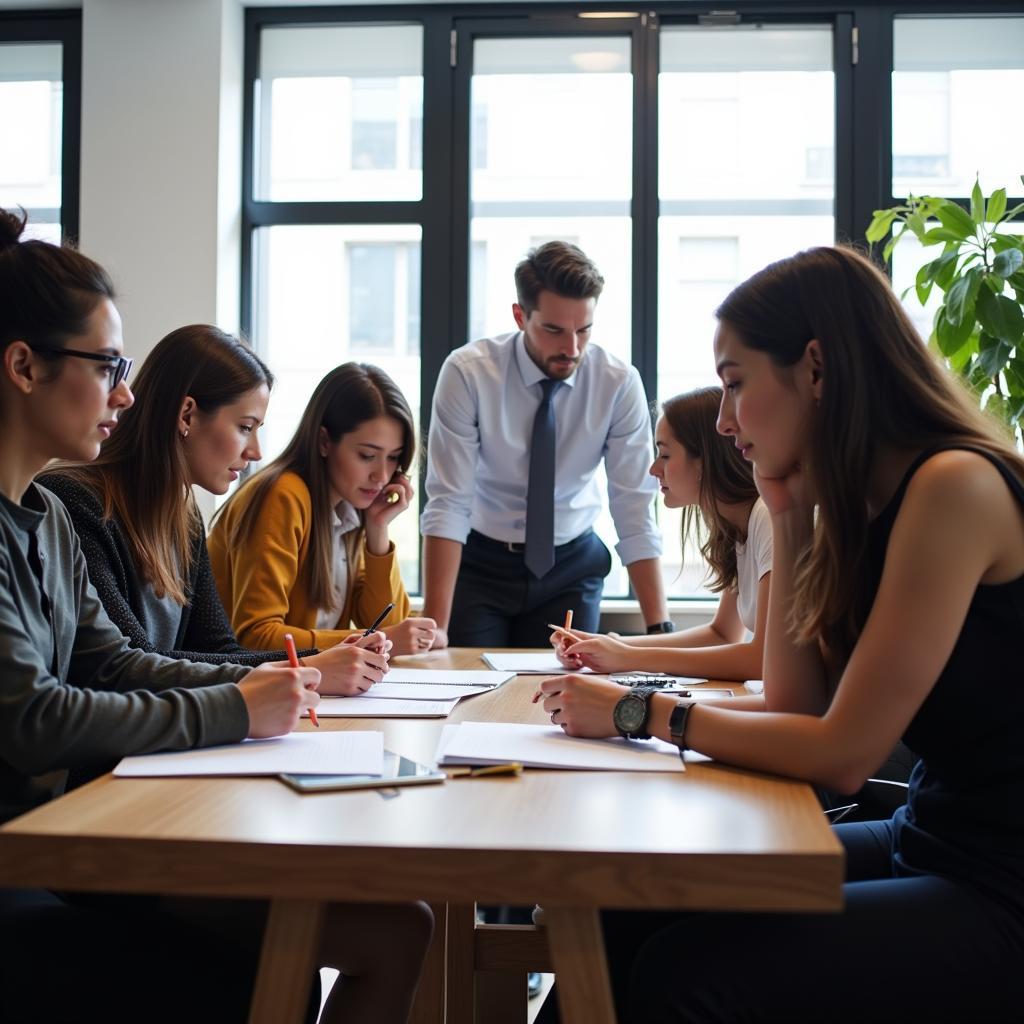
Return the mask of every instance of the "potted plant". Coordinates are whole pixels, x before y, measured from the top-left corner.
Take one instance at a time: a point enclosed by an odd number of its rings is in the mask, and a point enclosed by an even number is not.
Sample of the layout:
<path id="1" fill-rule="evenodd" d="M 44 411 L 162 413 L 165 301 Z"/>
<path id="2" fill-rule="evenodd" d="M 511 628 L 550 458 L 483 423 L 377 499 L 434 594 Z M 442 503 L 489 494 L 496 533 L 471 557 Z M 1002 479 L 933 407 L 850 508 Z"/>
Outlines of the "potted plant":
<path id="1" fill-rule="evenodd" d="M 968 211 L 949 198 L 910 196 L 904 205 L 876 211 L 865 236 L 872 245 L 892 234 L 882 252 L 887 264 L 898 241 L 910 230 L 925 247 L 942 245 L 942 252 L 918 269 L 914 289 L 923 306 L 936 286 L 944 298 L 935 315 L 929 343 L 978 395 L 981 406 L 1005 422 L 1020 446 L 1024 421 L 1024 236 L 1008 233 L 1005 224 L 1024 211 L 1024 203 L 1007 210 L 1007 189 L 996 189 L 986 201 L 976 179 Z"/>

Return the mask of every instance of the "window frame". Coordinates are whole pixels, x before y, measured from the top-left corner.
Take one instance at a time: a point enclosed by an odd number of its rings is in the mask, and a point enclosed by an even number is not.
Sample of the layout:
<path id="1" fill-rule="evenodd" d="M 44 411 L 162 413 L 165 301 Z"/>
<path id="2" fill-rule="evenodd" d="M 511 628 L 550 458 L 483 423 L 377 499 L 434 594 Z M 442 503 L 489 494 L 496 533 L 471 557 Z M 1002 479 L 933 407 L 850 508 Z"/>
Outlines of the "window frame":
<path id="1" fill-rule="evenodd" d="M 60 225 L 62 241 L 76 241 L 79 235 L 80 223 L 81 111 L 81 35 L 82 19 L 80 11 L 41 11 L 30 16 L 20 12 L 0 12 L 0 44 L 15 43 L 60 43 L 62 47 L 62 111 L 61 194 Z"/>
<path id="2" fill-rule="evenodd" d="M 1003 0 L 978 3 L 914 0 L 899 3 L 757 2 L 734 0 L 725 13 L 712 4 L 625 2 L 614 9 L 636 13 L 635 19 L 579 19 L 576 15 L 593 7 L 585 3 L 333 7 L 299 8 L 249 7 L 245 12 L 241 325 L 251 335 L 253 323 L 253 241 L 257 228 L 281 224 L 419 223 L 421 230 L 421 432 L 427 436 L 434 385 L 445 357 L 470 339 L 470 184 L 472 172 L 470 87 L 472 43 L 478 38 L 597 34 L 630 36 L 633 81 L 632 320 L 631 354 L 649 396 L 657 397 L 658 163 L 658 80 L 659 32 L 662 27 L 720 23 L 831 24 L 835 89 L 834 221 L 836 241 L 866 244 L 864 234 L 875 210 L 903 200 L 892 195 L 892 117 L 893 23 L 896 16 L 992 16 L 1020 14 L 1019 4 Z M 254 92 L 259 73 L 260 34 L 264 27 L 417 23 L 423 26 L 423 137 L 422 198 L 418 201 L 267 202 L 254 200 Z M 705 598 L 672 598 L 675 608 Z M 969 197 L 954 197 L 966 207 Z"/>

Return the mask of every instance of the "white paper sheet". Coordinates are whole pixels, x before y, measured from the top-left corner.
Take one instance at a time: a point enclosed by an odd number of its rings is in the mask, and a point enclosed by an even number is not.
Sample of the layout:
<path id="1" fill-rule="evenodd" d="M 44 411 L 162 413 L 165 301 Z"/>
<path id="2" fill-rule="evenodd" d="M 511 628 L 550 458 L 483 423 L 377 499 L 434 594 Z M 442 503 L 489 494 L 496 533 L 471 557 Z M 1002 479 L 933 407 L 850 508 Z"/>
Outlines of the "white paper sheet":
<path id="1" fill-rule="evenodd" d="M 534 674 L 555 675 L 573 672 L 588 674 L 592 670 L 585 668 L 576 670 L 565 668 L 557 659 L 554 653 L 521 653 L 487 652 L 482 654 L 483 660 L 495 670 L 523 674 Z"/>
<path id="2" fill-rule="evenodd" d="M 514 677 L 515 671 L 465 670 L 442 669 L 438 670 L 395 668 L 385 674 L 381 681 L 383 683 L 432 684 L 496 687 Z"/>
<path id="3" fill-rule="evenodd" d="M 317 706 L 316 710 L 319 717 L 347 717 L 446 718 L 458 703 L 458 699 L 429 700 L 425 699 L 398 699 L 380 698 L 370 699 L 370 694 L 362 696 L 350 697 L 324 697 Z"/>
<path id="4" fill-rule="evenodd" d="M 619 738 L 589 739 L 569 737 L 558 726 L 499 723 L 466 722 L 444 727 L 437 751 L 437 764 L 499 764 L 517 761 L 528 767 L 591 770 L 678 772 L 685 770 L 675 746 L 656 739 L 645 741 L 630 741 Z"/>
<path id="5" fill-rule="evenodd" d="M 114 776 L 130 777 L 275 775 L 282 772 L 301 774 L 381 774 L 383 766 L 383 734 L 378 731 L 330 731 L 321 733 L 297 732 L 269 739 L 246 740 L 241 743 L 200 749 L 126 757 L 114 769 Z"/>
<path id="6" fill-rule="evenodd" d="M 382 680 L 364 693 L 365 698 L 437 701 L 455 700 L 492 690 L 515 676 L 514 672 L 478 670 L 429 670 L 396 668 L 385 674 Z"/>

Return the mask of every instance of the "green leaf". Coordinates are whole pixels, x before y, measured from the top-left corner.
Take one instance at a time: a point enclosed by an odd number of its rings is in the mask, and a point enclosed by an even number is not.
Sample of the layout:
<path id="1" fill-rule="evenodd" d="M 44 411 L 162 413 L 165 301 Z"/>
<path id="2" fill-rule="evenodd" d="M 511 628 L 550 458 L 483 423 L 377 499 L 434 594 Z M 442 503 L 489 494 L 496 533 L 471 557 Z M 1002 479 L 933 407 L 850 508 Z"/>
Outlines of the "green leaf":
<path id="1" fill-rule="evenodd" d="M 1018 214 L 1024 211 L 1024 202 L 1007 211 L 1002 218 L 1007 221 L 1011 220 Z"/>
<path id="2" fill-rule="evenodd" d="M 996 252 L 1001 252 L 1013 248 L 1020 248 L 1024 247 L 1024 237 L 999 233 L 993 233 L 990 240 L 990 244 Z"/>
<path id="3" fill-rule="evenodd" d="M 880 241 L 888 235 L 891 225 L 898 215 L 898 209 L 891 209 L 874 211 L 874 215 L 865 235 L 867 241 L 872 244 Z"/>
<path id="4" fill-rule="evenodd" d="M 985 218 L 985 202 L 978 177 L 976 175 L 976 180 L 971 194 L 970 207 L 970 213 L 973 220 L 979 224 L 984 222 Z"/>
<path id="5" fill-rule="evenodd" d="M 989 200 L 986 213 L 986 220 L 994 224 L 998 223 L 1006 211 L 1007 199 L 1007 195 L 1005 187 L 995 190 Z"/>
<path id="6" fill-rule="evenodd" d="M 1013 346 L 1000 339 L 994 339 L 984 333 L 980 336 L 978 360 L 978 364 L 988 377 L 995 379 L 1003 370 L 1013 350 Z"/>
<path id="7" fill-rule="evenodd" d="M 973 316 L 973 309 L 978 293 L 981 280 L 981 268 L 975 267 L 957 281 L 949 290 L 946 297 L 945 316 L 952 325 L 958 325 Z"/>
<path id="8" fill-rule="evenodd" d="M 1004 369 L 1004 374 L 1010 394 L 1015 396 L 1024 397 L 1024 359 L 1018 353 L 1014 358 L 1009 361 Z"/>
<path id="9" fill-rule="evenodd" d="M 1010 345 L 1017 345 L 1024 337 L 1024 312 L 1019 304 L 1005 296 L 995 295 L 988 289 L 982 289 L 978 292 L 976 313 L 978 320 L 986 332 Z"/>
<path id="10" fill-rule="evenodd" d="M 915 285 L 916 294 L 919 301 L 922 306 L 926 305 L 932 290 L 933 284 L 931 278 L 933 263 L 926 263 L 919 270 L 916 276 Z"/>
<path id="11" fill-rule="evenodd" d="M 888 263 L 890 259 L 893 250 L 907 229 L 906 223 L 902 223 L 899 228 L 888 241 L 883 250 L 883 262 Z"/>
<path id="12" fill-rule="evenodd" d="M 936 259 L 931 265 L 931 275 L 934 282 L 943 292 L 947 292 L 956 275 L 957 263 L 959 255 L 958 249 L 954 248 Z"/>
<path id="13" fill-rule="evenodd" d="M 941 354 L 947 358 L 951 358 L 957 354 L 967 342 L 970 337 L 975 326 L 973 316 L 968 321 L 955 324 L 951 323 L 947 316 L 946 307 L 939 311 L 935 326 L 936 342 Z"/>
<path id="14" fill-rule="evenodd" d="M 926 246 L 936 244 L 940 242 L 961 242 L 965 241 L 965 237 L 961 234 L 943 227 L 944 228 L 932 228 L 919 237 L 921 242 Z"/>
<path id="15" fill-rule="evenodd" d="M 992 273 L 1003 279 L 1008 278 L 1024 265 L 1024 252 L 1015 248 L 1009 248 L 997 254 L 993 263 Z"/>
<path id="16" fill-rule="evenodd" d="M 927 229 L 925 216 L 919 212 L 912 212 L 907 215 L 905 219 L 907 225 L 912 232 L 920 239 Z"/>
<path id="17" fill-rule="evenodd" d="M 962 345 L 960 349 L 948 358 L 950 367 L 958 374 L 965 375 L 971 361 L 977 355 L 978 336 L 976 332 L 972 332 L 966 343 Z"/>
<path id="18" fill-rule="evenodd" d="M 970 215 L 954 202 L 947 200 L 945 204 L 936 210 L 935 215 L 944 228 L 955 234 L 959 239 L 964 240 L 974 235 L 977 229 L 977 225 Z"/>

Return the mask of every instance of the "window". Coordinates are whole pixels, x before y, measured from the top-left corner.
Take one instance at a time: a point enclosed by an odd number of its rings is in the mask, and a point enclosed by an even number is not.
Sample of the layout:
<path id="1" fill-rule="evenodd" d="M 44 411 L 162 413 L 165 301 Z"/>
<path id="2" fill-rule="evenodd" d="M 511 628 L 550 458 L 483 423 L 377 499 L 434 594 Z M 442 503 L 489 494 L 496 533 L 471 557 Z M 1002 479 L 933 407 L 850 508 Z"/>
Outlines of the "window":
<path id="1" fill-rule="evenodd" d="M 999 186 L 1018 192 L 1024 160 L 1024 136 L 999 98 L 1024 95 L 1024 17 L 896 17 L 893 28 L 892 112 L 893 196 L 903 198 L 910 192 L 960 198 L 969 197 L 977 172 L 982 171 L 981 185 L 986 195 Z"/>
<path id="2" fill-rule="evenodd" d="M 892 80 L 893 159 L 892 196 L 884 205 L 889 206 L 902 201 L 909 193 L 950 197 L 966 204 L 978 172 L 986 197 L 996 188 L 1005 187 L 1011 196 L 1022 193 L 1020 175 L 1024 170 L 1024 135 L 1005 118 L 1005 108 L 992 97 L 1024 94 L 1024 18 L 990 16 L 971 18 L 897 18 L 894 23 L 894 56 Z M 939 256 L 940 248 L 924 248 L 909 232 L 893 251 L 892 283 L 923 338 L 930 338 L 935 313 L 941 301 L 941 293 L 935 288 L 926 306 L 920 305 L 913 287 L 917 270 L 926 260 Z M 1005 225 L 1006 233 L 1024 233 L 1024 224 Z"/>
<path id="3" fill-rule="evenodd" d="M 359 9 L 249 7 L 249 35 L 243 324 L 282 379 L 268 417 L 268 456 L 284 443 L 314 382 L 345 358 L 377 362 L 397 380 L 426 427 L 432 389 L 446 354 L 469 340 L 512 331 L 513 268 L 531 247 L 556 237 L 579 243 L 606 275 L 593 340 L 637 367 L 652 403 L 716 380 L 711 352 L 715 308 L 733 287 L 769 262 L 810 246 L 863 237 L 874 209 L 892 205 L 912 189 L 965 199 L 980 168 L 984 191 L 1006 184 L 1013 205 L 1024 162 L 1024 138 L 1000 97 L 1024 95 L 1024 18 L 1009 0 L 944 8 L 944 15 L 889 15 L 863 0 L 842 9 L 818 1 L 703 16 L 680 4 L 671 12 L 628 3 L 606 18 L 583 18 L 539 3 L 499 12 L 484 6 L 377 7 L 371 25 Z M 661 509 L 666 587 L 676 599 L 701 594 L 702 568 L 692 551 L 680 558 L 678 515 Z M 398 542 L 406 585 L 415 592 L 419 577 L 415 518 L 397 521 L 410 535 Z M 626 596 L 627 576 L 617 563 L 605 586 L 605 597 Z M 895 284 L 904 286 L 912 242 L 896 249 Z M 616 536 L 607 514 L 596 526 L 610 547 Z M 930 311 L 911 309 L 924 331 L 930 330 Z"/>
<path id="4" fill-rule="evenodd" d="M 830 244 L 834 238 L 835 83 L 832 68 L 832 28 L 827 26 L 769 26 L 665 27 L 660 35 L 659 114 L 658 323 L 657 400 L 716 382 L 711 345 L 715 329 L 714 310 L 736 284 L 772 260 L 816 244 Z M 681 510 L 666 509 L 658 502 L 664 549 L 662 562 L 667 593 L 677 596 L 699 592 L 705 569 L 697 551 L 680 552 Z"/>
<path id="5" fill-rule="evenodd" d="M 421 212 L 414 202 L 422 196 L 423 129 L 422 26 L 405 24 L 265 27 L 259 37 L 258 73 L 252 80 L 251 108 L 254 125 L 247 207 L 248 275 L 253 300 L 242 316 L 257 349 L 269 362 L 279 380 L 269 410 L 263 448 L 265 460 L 277 456 L 290 438 L 315 385 L 333 367 L 350 360 L 372 362 L 386 371 L 400 387 L 416 415 L 420 404 Z M 408 514 L 396 520 L 392 532 L 401 560 L 403 578 L 412 593 L 419 589 L 417 516 Z"/>
<path id="6" fill-rule="evenodd" d="M 80 16 L 61 15 L 31 19 L 0 19 L 0 205 L 6 208 L 23 207 L 28 215 L 27 235 L 59 243 L 63 235 L 78 235 L 78 111 L 80 43 Z"/>

